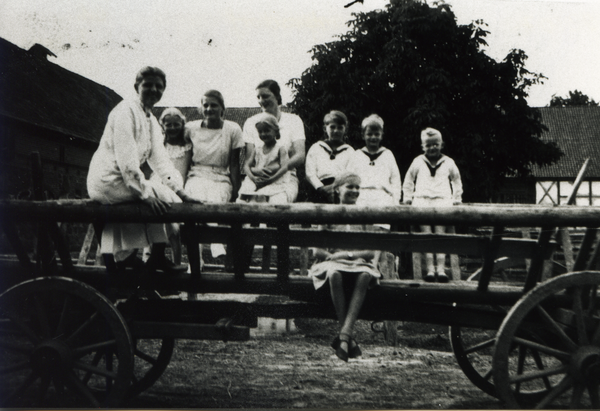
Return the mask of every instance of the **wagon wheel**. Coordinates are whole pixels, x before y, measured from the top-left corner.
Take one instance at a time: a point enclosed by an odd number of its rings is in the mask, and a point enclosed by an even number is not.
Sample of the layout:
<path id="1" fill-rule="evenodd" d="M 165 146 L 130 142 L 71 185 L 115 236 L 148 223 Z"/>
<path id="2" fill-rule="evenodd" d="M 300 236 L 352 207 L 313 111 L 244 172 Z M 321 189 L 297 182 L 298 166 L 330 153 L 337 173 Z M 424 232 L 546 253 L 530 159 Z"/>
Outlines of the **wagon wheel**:
<path id="1" fill-rule="evenodd" d="M 451 346 L 458 364 L 463 372 L 473 384 L 486 393 L 492 396 L 497 397 L 496 391 L 492 379 L 492 361 L 493 349 L 497 330 L 492 330 L 480 329 L 457 326 L 449 326 L 449 333 Z M 496 308 L 502 312 L 507 312 L 500 307 Z"/>
<path id="2" fill-rule="evenodd" d="M 519 300 L 509 312 L 499 330 L 493 360 L 495 385 L 499 396 L 510 408 L 525 407 L 546 408 L 552 403 L 560 407 L 600 409 L 600 295 L 597 290 L 600 283 L 600 272 L 580 272 L 563 275 L 540 284 Z M 519 345 L 518 351 L 512 350 L 515 344 Z"/>
<path id="3" fill-rule="evenodd" d="M 488 330 L 477 328 L 472 328 L 457 326 L 449 326 L 449 335 L 451 346 L 458 364 L 463 372 L 472 383 L 487 394 L 492 396 L 497 397 L 496 391 L 492 379 L 492 362 L 493 348 L 497 330 Z M 504 315 L 508 312 L 508 307 L 494 306 L 491 308 Z M 470 276 L 468 281 L 475 281 L 475 276 Z"/>
<path id="4" fill-rule="evenodd" d="M 55 277 L 43 277 L 21 283 L 5 291 L 0 297 L 0 403 L 2 407 L 114 407 L 118 405 L 130 384 L 133 366 L 133 354 L 130 334 L 123 318 L 110 301 L 90 286 L 69 278 Z M 113 358 L 112 352 L 117 354 L 118 360 Z"/>
<path id="5" fill-rule="evenodd" d="M 166 369 L 174 352 L 175 338 L 166 338 L 164 339 L 140 339 L 134 341 L 134 350 L 135 362 L 132 383 L 126 394 L 128 398 L 136 396 L 152 386 L 160 377 Z"/>
<path id="6" fill-rule="evenodd" d="M 126 394 L 126 398 L 133 398 L 152 386 L 162 375 L 170 362 L 175 346 L 175 338 L 154 339 L 138 338 L 134 336 L 133 341 L 134 365 L 133 370 L 132 383 Z M 133 314 L 127 308 L 123 309 L 128 303 L 135 305 L 135 301 L 140 298 L 141 294 L 137 294 L 126 301 L 117 301 L 116 306 L 125 317 L 128 318 Z M 158 292 L 154 291 L 147 291 L 143 293 L 143 299 L 160 300 L 162 298 Z"/>

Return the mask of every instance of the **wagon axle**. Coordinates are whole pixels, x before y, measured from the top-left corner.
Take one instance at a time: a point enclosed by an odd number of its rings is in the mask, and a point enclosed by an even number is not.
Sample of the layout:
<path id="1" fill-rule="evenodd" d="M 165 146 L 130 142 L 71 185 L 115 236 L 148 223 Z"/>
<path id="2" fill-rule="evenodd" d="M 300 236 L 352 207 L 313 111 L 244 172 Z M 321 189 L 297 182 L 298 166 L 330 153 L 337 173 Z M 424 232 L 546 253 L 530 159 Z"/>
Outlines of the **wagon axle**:
<path id="1" fill-rule="evenodd" d="M 600 347 L 589 345 L 587 346 L 582 346 L 576 351 L 571 360 L 570 367 L 571 375 L 577 380 L 581 382 L 586 382 L 593 381 L 597 383 L 600 379 Z"/>

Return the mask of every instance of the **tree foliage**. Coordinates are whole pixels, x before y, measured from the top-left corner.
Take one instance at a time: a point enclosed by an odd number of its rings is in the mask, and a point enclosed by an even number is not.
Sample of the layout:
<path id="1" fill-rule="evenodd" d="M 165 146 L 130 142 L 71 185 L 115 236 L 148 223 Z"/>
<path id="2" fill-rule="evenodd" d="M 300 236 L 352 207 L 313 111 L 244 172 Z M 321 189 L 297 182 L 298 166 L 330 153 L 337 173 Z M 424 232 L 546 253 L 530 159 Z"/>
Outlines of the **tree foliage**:
<path id="1" fill-rule="evenodd" d="M 512 50 L 503 61 L 497 62 L 484 53 L 486 26 L 481 20 L 468 25 L 458 25 L 449 4 L 430 5 L 413 0 L 393 0 L 384 10 L 353 14 L 353 20 L 348 23 L 349 31 L 331 42 L 314 46 L 311 51 L 313 63 L 299 78 L 289 80 L 295 94 L 291 106 L 303 119 L 308 129 L 307 141 L 311 144 L 324 137 L 322 121 L 324 114 L 333 109 L 343 110 L 350 119 L 350 141 L 356 147 L 361 146 L 359 125 L 362 118 L 373 113 L 379 114 L 385 121 L 384 145 L 393 151 L 403 176 L 414 157 L 420 154 L 420 131 L 429 125 L 442 131 L 446 147 L 444 152 L 454 158 L 460 168 L 465 188 L 465 201 L 489 201 L 500 185 L 504 176 L 527 176 L 533 164 L 548 165 L 560 158 L 561 152 L 555 144 L 542 142 L 539 138 L 544 129 L 538 109 L 530 108 L 525 100 L 529 87 L 540 82 L 544 77 L 525 69 L 526 54 L 520 50 Z"/>
<path id="2" fill-rule="evenodd" d="M 598 106 L 599 104 L 589 97 L 578 90 L 569 91 L 569 97 L 565 98 L 559 96 L 553 95 L 549 105 L 551 107 L 556 107 L 579 106 Z"/>

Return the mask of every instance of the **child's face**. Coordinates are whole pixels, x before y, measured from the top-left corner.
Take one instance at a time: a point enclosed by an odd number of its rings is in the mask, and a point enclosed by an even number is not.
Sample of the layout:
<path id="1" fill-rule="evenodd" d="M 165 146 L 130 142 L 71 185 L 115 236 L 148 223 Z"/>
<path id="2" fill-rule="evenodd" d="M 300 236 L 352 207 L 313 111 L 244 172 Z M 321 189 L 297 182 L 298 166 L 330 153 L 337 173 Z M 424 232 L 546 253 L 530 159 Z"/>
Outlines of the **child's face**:
<path id="1" fill-rule="evenodd" d="M 168 115 L 163 120 L 163 126 L 165 133 L 167 137 L 178 137 L 180 134 L 184 126 L 183 121 L 177 116 Z"/>
<path id="2" fill-rule="evenodd" d="M 342 141 L 346 133 L 346 126 L 338 123 L 334 121 L 331 121 L 324 126 L 325 130 L 329 139 L 333 140 Z"/>
<path id="3" fill-rule="evenodd" d="M 355 178 L 350 178 L 349 180 L 338 188 L 340 203 L 343 204 L 355 204 L 360 194 L 360 181 Z"/>
<path id="4" fill-rule="evenodd" d="M 367 126 L 363 132 L 363 138 L 365 142 L 367 149 L 372 150 L 376 150 L 380 148 L 381 142 L 383 138 L 383 131 L 380 127 L 374 126 Z"/>
<path id="5" fill-rule="evenodd" d="M 262 123 L 255 124 L 260 138 L 265 144 L 270 145 L 275 143 L 277 136 L 276 131 L 266 124 Z"/>
<path id="6" fill-rule="evenodd" d="M 439 158 L 441 154 L 441 150 L 443 146 L 443 142 L 441 138 L 437 137 L 428 137 L 422 144 L 422 148 L 426 157 L 435 159 Z"/>

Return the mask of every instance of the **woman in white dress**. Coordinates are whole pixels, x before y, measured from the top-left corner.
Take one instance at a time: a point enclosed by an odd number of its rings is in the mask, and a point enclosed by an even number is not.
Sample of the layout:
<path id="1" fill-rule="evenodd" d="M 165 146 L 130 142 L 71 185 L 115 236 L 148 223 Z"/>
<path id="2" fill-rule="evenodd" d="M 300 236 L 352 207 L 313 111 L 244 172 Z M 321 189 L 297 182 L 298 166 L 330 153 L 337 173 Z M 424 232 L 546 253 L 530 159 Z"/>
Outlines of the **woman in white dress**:
<path id="1" fill-rule="evenodd" d="M 111 111 L 98 148 L 91 161 L 87 181 L 88 192 L 91 198 L 104 204 L 113 204 L 140 200 L 150 206 L 155 214 L 164 214 L 173 202 L 193 201 L 184 190 L 182 178 L 171 162 L 164 146 L 162 129 L 151 110 L 161 98 L 166 85 L 166 77 L 163 71 L 154 67 L 145 67 L 137 74 L 134 86 L 137 93 L 136 99 L 122 101 Z M 118 268 L 130 267 L 139 268 L 144 264 L 137 256 L 137 249 L 154 244 L 151 256 L 145 265 L 150 269 L 173 273 L 187 270 L 187 266 L 174 264 L 167 259 L 164 254 L 165 245 L 170 234 L 171 224 L 146 224 L 110 223 L 105 226 L 102 235 L 101 246 L 103 254 L 112 254 Z M 166 182 L 147 180 L 141 168 L 145 163 Z"/>
<path id="2" fill-rule="evenodd" d="M 240 167 L 240 152 L 244 144 L 241 129 L 237 123 L 224 119 L 225 104 L 222 94 L 216 90 L 208 90 L 203 96 L 201 102 L 201 111 L 204 119 L 188 122 L 185 126 L 184 139 L 192 144 L 192 164 L 187 176 L 185 187 L 186 191 L 194 198 L 206 203 L 225 203 L 235 201 L 240 185 L 241 178 Z M 219 244 L 211 245 L 212 256 L 217 257 L 225 254 L 225 248 Z"/>
<path id="3" fill-rule="evenodd" d="M 295 114 L 282 112 L 280 108 L 282 102 L 279 84 L 273 80 L 265 80 L 256 87 L 257 97 L 262 111 L 274 115 L 278 122 L 280 135 L 279 143 L 288 151 L 289 159 L 287 165 L 290 175 L 285 192 L 269 198 L 269 203 L 291 203 L 296 200 L 298 193 L 298 180 L 295 168 L 304 166 L 305 158 L 305 135 L 303 121 Z M 263 144 L 256 128 L 256 122 L 261 118 L 260 114 L 248 118 L 243 126 L 246 151 L 246 158 L 244 169 L 246 176 L 254 181 L 258 178 L 269 178 L 274 172 L 267 167 L 260 170 L 253 169 L 250 163 L 254 157 L 254 151 L 262 148 Z"/>

